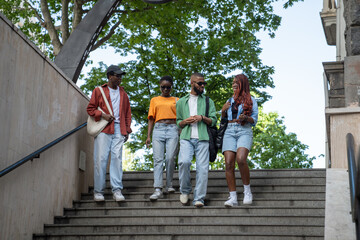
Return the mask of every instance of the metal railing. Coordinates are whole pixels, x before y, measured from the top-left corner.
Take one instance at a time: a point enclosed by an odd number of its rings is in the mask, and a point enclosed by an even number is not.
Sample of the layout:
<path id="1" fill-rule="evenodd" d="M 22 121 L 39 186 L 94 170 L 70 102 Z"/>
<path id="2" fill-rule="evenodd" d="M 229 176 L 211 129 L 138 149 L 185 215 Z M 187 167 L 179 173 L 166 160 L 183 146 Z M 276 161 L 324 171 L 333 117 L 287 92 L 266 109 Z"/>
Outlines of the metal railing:
<path id="1" fill-rule="evenodd" d="M 49 143 L 43 147 L 39 149 L 25 157 L 15 163 L 4 169 L 0 171 L 0 177 L 1 177 L 12 171 L 30 160 L 32 160 L 35 158 L 39 158 L 41 153 L 58 143 L 60 142 L 69 136 L 81 129 L 87 125 L 87 121 L 79 126 L 70 131 L 53 141 Z"/>
<path id="2" fill-rule="evenodd" d="M 354 138 L 352 134 L 348 133 L 346 136 L 347 153 L 348 163 L 349 180 L 350 190 L 351 212 L 352 216 L 352 220 L 355 224 L 356 232 L 356 240 L 360 240 L 360 231 L 359 227 L 360 227 L 359 223 L 360 207 L 359 209 L 360 204 L 359 187 L 360 187 L 359 178 L 360 167 L 359 163 L 360 162 L 356 163 L 355 158 L 355 153 L 354 148 L 355 150 Z"/>

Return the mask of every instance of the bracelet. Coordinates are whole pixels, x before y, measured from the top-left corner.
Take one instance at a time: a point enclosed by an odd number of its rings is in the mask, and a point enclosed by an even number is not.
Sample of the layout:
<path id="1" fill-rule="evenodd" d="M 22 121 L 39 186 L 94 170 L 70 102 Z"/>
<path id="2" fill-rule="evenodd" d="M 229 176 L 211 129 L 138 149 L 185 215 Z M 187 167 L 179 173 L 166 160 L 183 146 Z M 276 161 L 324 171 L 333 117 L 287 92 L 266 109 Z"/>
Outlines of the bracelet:
<path id="1" fill-rule="evenodd" d="M 203 115 L 201 115 L 202 119 L 203 122 Z"/>

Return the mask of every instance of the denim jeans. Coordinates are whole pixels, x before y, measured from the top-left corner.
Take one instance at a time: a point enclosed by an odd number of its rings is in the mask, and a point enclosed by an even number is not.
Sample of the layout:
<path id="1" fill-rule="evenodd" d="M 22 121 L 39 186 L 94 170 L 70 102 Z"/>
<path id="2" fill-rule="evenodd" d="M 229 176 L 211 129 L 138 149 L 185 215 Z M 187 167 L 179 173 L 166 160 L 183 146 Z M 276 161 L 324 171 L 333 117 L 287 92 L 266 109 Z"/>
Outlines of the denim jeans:
<path id="1" fill-rule="evenodd" d="M 252 129 L 250 124 L 247 124 L 243 126 L 237 123 L 228 123 L 228 124 L 227 128 L 224 134 L 222 150 L 222 152 L 227 151 L 237 152 L 238 147 L 244 147 L 248 149 L 250 151 L 252 146 L 253 140 L 253 134 Z"/>
<path id="2" fill-rule="evenodd" d="M 198 139 L 194 139 L 186 140 L 182 139 L 180 142 L 180 149 L 178 163 L 179 161 L 179 172 L 180 192 L 183 194 L 190 194 L 192 189 L 190 172 L 191 162 L 195 153 L 196 160 L 196 185 L 194 191 L 194 197 L 193 202 L 199 201 L 203 202 L 206 195 L 207 189 L 208 178 L 209 160 L 209 141 L 199 141 Z"/>
<path id="3" fill-rule="evenodd" d="M 123 173 L 122 166 L 122 149 L 124 142 L 124 136 L 121 135 L 120 130 L 120 124 L 115 124 L 115 130 L 114 134 L 107 134 L 102 132 L 95 138 L 94 145 L 94 193 L 103 193 L 106 186 L 106 171 L 109 155 L 111 152 L 110 173 L 110 181 L 113 192 L 123 189 L 122 178 Z"/>
<path id="4" fill-rule="evenodd" d="M 178 144 L 179 138 L 177 125 L 175 124 L 155 123 L 152 135 L 153 156 L 154 160 L 154 188 L 163 188 L 163 169 L 164 159 L 165 157 L 166 181 L 166 187 L 172 187 L 172 183 L 174 170 L 175 166 L 175 158 L 178 151 Z"/>

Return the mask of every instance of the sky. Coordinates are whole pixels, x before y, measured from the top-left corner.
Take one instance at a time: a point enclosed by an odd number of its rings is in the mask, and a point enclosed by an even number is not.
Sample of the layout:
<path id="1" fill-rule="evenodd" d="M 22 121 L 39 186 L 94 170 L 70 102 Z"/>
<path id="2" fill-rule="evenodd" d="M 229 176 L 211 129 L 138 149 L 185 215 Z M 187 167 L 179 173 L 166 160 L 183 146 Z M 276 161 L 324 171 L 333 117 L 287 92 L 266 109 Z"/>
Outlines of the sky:
<path id="1" fill-rule="evenodd" d="M 314 168 L 325 168 L 325 157 L 317 157 L 325 152 L 325 106 L 322 62 L 335 61 L 336 57 L 336 47 L 327 45 L 319 14 L 322 9 L 323 0 L 304 0 L 304 2 L 295 3 L 292 7 L 285 9 L 282 8 L 283 0 L 281 0 L 273 6 L 276 14 L 282 17 L 281 25 L 275 33 L 276 37 L 272 39 L 266 34 L 262 33 L 256 34 L 261 41 L 261 48 L 264 50 L 260 56 L 264 65 L 274 66 L 276 73 L 272 76 L 275 84 L 275 89 L 266 89 L 272 97 L 264 106 L 264 112 L 277 112 L 280 116 L 284 116 L 284 123 L 286 127 L 286 131 L 295 133 L 301 142 L 309 146 L 309 148 L 306 153 L 317 158 L 314 162 Z M 102 61 L 108 65 L 119 63 L 125 61 L 118 55 L 112 54 L 110 50 L 98 49 L 90 54 L 90 58 L 97 67 L 99 62 Z M 84 67 L 83 72 L 88 72 L 91 66 Z M 83 84 L 79 80 L 78 85 Z"/>

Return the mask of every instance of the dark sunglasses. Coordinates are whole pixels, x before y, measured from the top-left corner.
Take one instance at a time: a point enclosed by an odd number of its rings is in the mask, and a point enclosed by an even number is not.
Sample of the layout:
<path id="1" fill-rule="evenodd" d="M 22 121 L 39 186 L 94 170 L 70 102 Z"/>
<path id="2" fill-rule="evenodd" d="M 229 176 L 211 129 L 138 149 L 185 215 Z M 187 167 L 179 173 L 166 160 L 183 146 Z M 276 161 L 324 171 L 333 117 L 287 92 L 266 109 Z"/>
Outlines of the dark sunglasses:
<path id="1" fill-rule="evenodd" d="M 205 82 L 197 82 L 197 85 L 202 86 L 206 86 L 207 83 Z"/>
<path id="2" fill-rule="evenodd" d="M 160 86 L 162 90 L 163 89 L 171 89 L 173 87 L 169 86 Z"/>
<path id="3" fill-rule="evenodd" d="M 114 74 L 114 76 L 119 77 L 117 78 L 122 78 L 122 74 Z"/>

